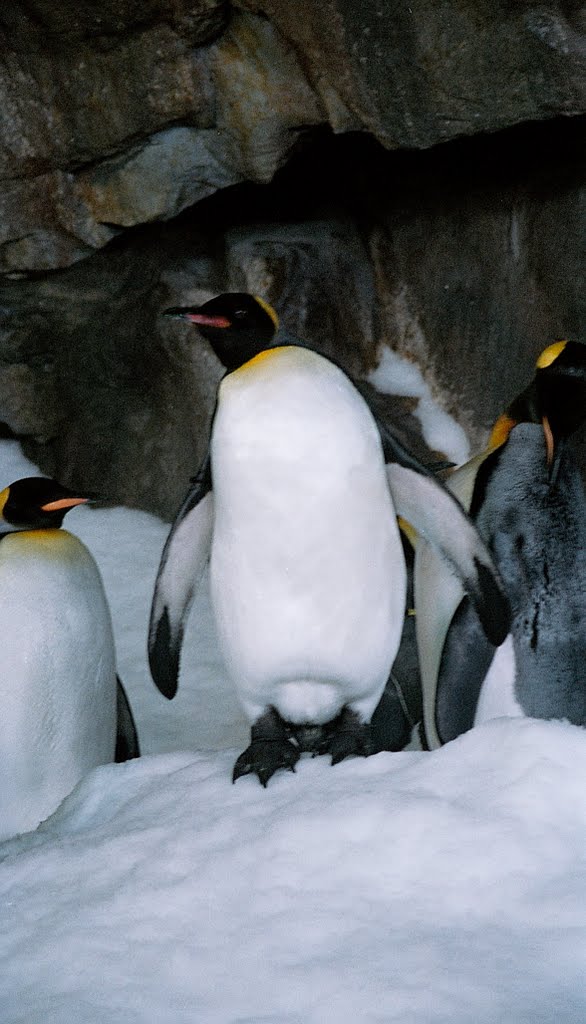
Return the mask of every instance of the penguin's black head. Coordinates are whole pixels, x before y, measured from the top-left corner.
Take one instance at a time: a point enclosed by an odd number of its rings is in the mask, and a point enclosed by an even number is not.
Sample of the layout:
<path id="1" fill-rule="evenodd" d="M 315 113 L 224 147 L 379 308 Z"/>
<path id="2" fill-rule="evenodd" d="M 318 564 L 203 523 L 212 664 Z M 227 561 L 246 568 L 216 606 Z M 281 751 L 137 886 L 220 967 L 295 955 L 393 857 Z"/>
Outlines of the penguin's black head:
<path id="1" fill-rule="evenodd" d="M 59 528 L 67 511 L 90 500 L 89 496 L 81 496 L 51 479 L 40 477 L 27 477 L 14 482 L 0 492 L 0 521 L 16 530 Z"/>
<path id="2" fill-rule="evenodd" d="M 578 429 L 586 418 L 586 345 L 568 341 L 558 341 L 547 347 L 537 359 L 535 376 L 531 382 L 514 400 L 496 422 L 491 435 L 490 446 L 497 447 L 504 442 L 515 425 L 525 422 L 543 424 L 548 450 L 548 461 L 552 462 L 555 448 Z"/>
<path id="3" fill-rule="evenodd" d="M 215 353 L 228 371 L 233 371 L 264 350 L 271 347 L 278 329 L 278 319 L 274 310 L 261 298 L 242 292 L 220 294 L 198 307 L 174 307 L 164 311 L 163 316 L 185 320 L 196 325 L 203 336 L 211 345 Z"/>
<path id="4" fill-rule="evenodd" d="M 568 437 L 580 427 L 586 418 L 586 345 L 570 341 L 558 341 L 546 348 L 538 358 L 536 366 L 535 385 L 539 410 L 541 418 L 546 417 L 549 422 L 553 436 L 556 440 Z"/>

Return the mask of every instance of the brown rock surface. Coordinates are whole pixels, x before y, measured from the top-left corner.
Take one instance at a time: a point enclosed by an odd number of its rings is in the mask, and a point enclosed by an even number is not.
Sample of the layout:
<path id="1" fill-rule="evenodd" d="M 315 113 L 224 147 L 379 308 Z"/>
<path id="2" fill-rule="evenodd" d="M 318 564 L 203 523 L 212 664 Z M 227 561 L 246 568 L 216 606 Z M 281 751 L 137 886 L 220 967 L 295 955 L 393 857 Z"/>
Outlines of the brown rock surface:
<path id="1" fill-rule="evenodd" d="M 168 219 L 220 188 L 243 181 L 268 182 L 302 134 L 317 126 L 371 132 L 386 148 L 423 148 L 457 136 L 495 130 L 522 121 L 579 113 L 585 109 L 586 53 L 583 10 L 575 2 L 493 4 L 490 0 L 414 0 L 407 4 L 346 0 L 240 0 L 232 6 L 222 0 L 144 0 L 91 0 L 81 5 L 70 0 L 8 0 L 0 10 L 0 274 L 45 270 L 68 266 L 102 247 L 122 230 L 157 219 Z"/>
<path id="2" fill-rule="evenodd" d="M 324 120 L 292 49 L 266 19 L 233 11 L 227 30 L 211 45 L 227 23 L 227 4 L 208 0 L 187 4 L 92 3 L 83 5 L 40 3 L 9 5 L 0 12 L 0 103 L 4 112 L 0 136 L 0 272 L 40 271 L 69 265 L 104 245 L 123 228 L 172 217 L 217 189 L 248 179 L 267 182 L 287 154 L 297 134 L 297 126 Z"/>
<path id="3" fill-rule="evenodd" d="M 226 289 L 245 289 L 262 294 L 278 308 L 284 327 L 338 360 L 359 378 L 375 366 L 383 343 L 414 359 L 423 369 L 437 398 L 467 427 L 474 442 L 480 443 L 493 419 L 530 378 L 536 354 L 556 337 L 584 338 L 583 191 L 582 124 L 568 121 L 455 144 L 418 154 L 390 154 L 363 135 L 324 138 L 298 154 L 270 187 L 238 187 L 216 195 L 170 222 L 137 230 L 69 269 L 28 280 L 7 280 L 0 284 L 0 416 L 44 471 L 122 502 L 171 517 L 202 455 L 221 366 L 193 329 L 158 316 L 166 306 L 199 301 Z M 378 397 L 379 409 L 423 455 L 425 451 L 409 411 L 413 403 Z"/>
<path id="4" fill-rule="evenodd" d="M 296 48 L 316 91 L 327 109 L 332 127 L 366 129 L 387 147 L 426 147 L 460 135 L 500 129 L 519 122 L 584 111 L 586 96 L 586 19 L 582 3 L 495 2 L 491 0 L 410 0 L 404 3 L 389 3 L 384 0 L 327 0 L 292 3 L 287 0 L 240 0 L 241 5 L 265 14 Z M 335 124 L 339 106 L 346 110 L 339 126 Z"/>

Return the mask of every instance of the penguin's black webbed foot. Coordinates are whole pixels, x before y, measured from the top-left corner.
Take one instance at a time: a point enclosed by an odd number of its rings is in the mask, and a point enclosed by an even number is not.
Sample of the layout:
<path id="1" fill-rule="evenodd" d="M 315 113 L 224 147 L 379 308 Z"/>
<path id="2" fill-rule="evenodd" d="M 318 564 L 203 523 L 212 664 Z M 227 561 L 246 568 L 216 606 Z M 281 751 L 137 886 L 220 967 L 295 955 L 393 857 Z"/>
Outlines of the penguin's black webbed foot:
<path id="1" fill-rule="evenodd" d="M 328 735 L 324 748 L 324 752 L 329 752 L 332 759 L 331 763 L 334 765 L 351 756 L 368 756 L 371 752 L 371 732 L 370 723 L 363 723 L 355 712 L 346 707 L 332 723 L 328 730 Z"/>
<path id="2" fill-rule="evenodd" d="M 299 751 L 290 740 L 285 740 L 281 743 L 276 741 L 259 740 L 251 743 L 247 749 L 240 755 L 235 763 L 233 773 L 233 783 L 242 776 L 255 773 L 264 788 L 274 773 L 280 769 L 295 771 L 295 766 L 300 755 Z"/>
<path id="3" fill-rule="evenodd" d="M 233 783 L 242 776 L 249 774 L 256 774 L 264 788 L 274 773 L 280 769 L 294 770 L 300 755 L 299 749 L 288 737 L 286 729 L 278 714 L 272 707 L 253 724 L 251 731 L 251 744 L 238 758 L 233 769 Z"/>

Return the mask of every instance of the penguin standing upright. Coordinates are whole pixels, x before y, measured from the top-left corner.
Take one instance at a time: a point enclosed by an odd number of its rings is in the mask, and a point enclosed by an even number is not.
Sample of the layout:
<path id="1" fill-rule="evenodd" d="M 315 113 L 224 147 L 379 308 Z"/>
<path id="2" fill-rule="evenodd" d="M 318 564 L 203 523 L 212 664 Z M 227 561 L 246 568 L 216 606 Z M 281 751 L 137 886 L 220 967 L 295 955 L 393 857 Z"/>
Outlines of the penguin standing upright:
<path id="1" fill-rule="evenodd" d="M 0 703 L 0 840 L 30 830 L 51 814 L 87 771 L 110 760 L 138 756 L 138 743 L 130 707 L 116 674 L 114 644 L 109 611 L 98 568 L 84 544 L 60 527 L 66 511 L 89 500 L 47 478 L 33 477 L 18 480 L 0 492 L 0 633 L 2 637 Z"/>
<path id="2" fill-rule="evenodd" d="M 242 292 L 218 296 L 198 308 L 175 308 L 165 312 L 197 325 L 228 371 L 219 386 L 208 455 L 180 511 L 163 552 L 153 603 L 149 641 L 151 673 L 162 694 L 170 698 L 176 693 L 183 624 L 197 583 L 211 550 L 211 596 L 221 648 L 251 726 L 251 744 L 236 762 L 233 778 L 254 772 L 264 786 L 278 768 L 293 769 L 301 750 L 330 753 L 333 764 L 350 755 L 369 753 L 369 722 L 382 693 L 399 644 L 405 611 L 406 568 L 395 515 L 401 512 L 429 535 L 457 568 L 493 642 L 500 643 L 508 629 L 508 605 L 485 547 L 458 503 L 387 431 L 382 436 L 368 407 L 345 373 L 335 364 L 304 345 L 279 343 L 277 315 L 264 301 Z"/>
<path id="3" fill-rule="evenodd" d="M 486 638 L 475 613 L 457 581 L 446 575 L 440 561 L 426 544 L 417 544 L 414 579 L 419 651 L 423 683 L 425 732 L 430 746 L 437 746 L 489 718 L 511 716 L 564 719 L 586 726 L 586 504 L 582 479 L 568 440 L 586 418 L 586 346 L 566 341 L 550 345 L 538 358 L 534 379 L 496 422 L 487 450 L 454 472 L 447 483 L 470 513 L 491 551 L 505 584 L 514 611 L 510 635 L 497 652 Z"/>

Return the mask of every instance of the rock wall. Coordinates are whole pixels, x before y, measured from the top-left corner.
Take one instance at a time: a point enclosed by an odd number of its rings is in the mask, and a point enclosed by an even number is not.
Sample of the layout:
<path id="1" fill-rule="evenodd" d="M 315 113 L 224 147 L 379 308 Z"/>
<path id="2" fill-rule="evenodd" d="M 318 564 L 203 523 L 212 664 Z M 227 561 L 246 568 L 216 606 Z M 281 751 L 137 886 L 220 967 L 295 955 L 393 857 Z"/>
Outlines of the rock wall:
<path id="1" fill-rule="evenodd" d="M 47 473 L 127 503 L 171 517 L 203 453 L 220 366 L 190 328 L 158 317 L 164 306 L 200 299 L 230 287 L 258 291 L 276 305 L 286 326 L 363 377 L 375 366 L 383 343 L 418 361 L 437 396 L 479 443 L 495 415 L 529 378 L 536 353 L 556 337 L 584 337 L 584 121 L 583 112 L 586 56 L 579 5 L 420 0 L 403 5 L 343 0 L 243 2 L 233 6 L 216 0 L 102 0 L 81 5 L 43 0 L 7 0 L 0 11 L 0 311 L 0 420 Z M 424 455 L 408 403 L 379 397 L 382 411 Z"/>
<path id="2" fill-rule="evenodd" d="M 67 266 L 103 246 L 125 228 L 174 216 L 216 190 L 243 181 L 267 182 L 285 161 L 297 139 L 313 127 L 330 126 L 335 132 L 368 131 L 388 149 L 428 147 L 455 137 L 500 129 L 517 123 L 584 112 L 586 96 L 586 50 L 583 6 L 572 1 L 496 3 L 492 0 L 413 0 L 409 3 L 344 0 L 241 0 L 233 5 L 220 0 L 92 0 L 80 5 L 72 0 L 5 0 L 0 10 L 0 184 L 0 272 L 41 271 Z"/>

